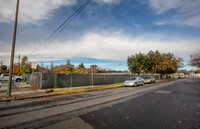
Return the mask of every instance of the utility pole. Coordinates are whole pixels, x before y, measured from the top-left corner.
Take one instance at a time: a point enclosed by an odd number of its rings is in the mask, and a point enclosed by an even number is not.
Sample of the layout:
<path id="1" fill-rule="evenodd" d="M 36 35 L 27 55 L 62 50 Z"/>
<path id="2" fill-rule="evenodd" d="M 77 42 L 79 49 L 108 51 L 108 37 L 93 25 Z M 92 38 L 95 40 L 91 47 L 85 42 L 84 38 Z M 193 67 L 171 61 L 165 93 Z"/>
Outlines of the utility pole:
<path id="1" fill-rule="evenodd" d="M 51 61 L 51 71 L 53 68 L 53 61 Z"/>
<path id="2" fill-rule="evenodd" d="M 41 62 L 41 67 L 43 67 L 43 62 Z"/>
<path id="3" fill-rule="evenodd" d="M 18 13 L 19 4 L 19 0 L 17 0 L 16 8 L 15 21 L 13 35 L 12 47 L 11 52 L 10 66 L 9 73 L 9 79 L 8 84 L 7 97 L 11 97 L 11 93 L 12 79 L 13 66 L 14 58 L 15 47 L 16 37 L 17 27 Z"/>

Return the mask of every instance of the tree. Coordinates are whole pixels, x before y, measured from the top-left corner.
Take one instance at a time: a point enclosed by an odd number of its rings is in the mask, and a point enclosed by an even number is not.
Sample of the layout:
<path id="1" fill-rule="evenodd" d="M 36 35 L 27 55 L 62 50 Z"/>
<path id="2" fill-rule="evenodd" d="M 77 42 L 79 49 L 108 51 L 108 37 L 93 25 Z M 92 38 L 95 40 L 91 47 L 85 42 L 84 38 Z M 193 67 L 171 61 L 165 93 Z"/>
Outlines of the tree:
<path id="1" fill-rule="evenodd" d="M 198 52 L 194 52 L 191 56 L 190 63 L 190 65 L 200 68 L 200 51 L 196 51 Z"/>
<path id="2" fill-rule="evenodd" d="M 73 72 L 74 70 L 74 65 L 70 63 L 70 60 L 68 58 L 67 63 L 66 65 L 69 72 Z"/>
<path id="3" fill-rule="evenodd" d="M 80 63 L 78 67 L 79 68 L 83 68 L 84 70 L 85 67 L 83 63 Z"/>
<path id="4" fill-rule="evenodd" d="M 176 58 L 173 54 L 169 53 L 162 53 L 162 54 L 158 51 L 152 52 L 154 51 L 149 51 L 149 53 L 145 55 L 145 54 L 140 53 L 133 55 L 130 57 L 128 57 L 127 63 L 130 71 L 133 73 L 137 73 L 139 74 L 142 72 L 140 71 L 145 71 L 147 74 L 147 72 L 151 72 L 155 71 L 155 73 L 168 74 L 176 72 L 179 67 L 183 66 L 183 62 L 182 58 Z"/>
<path id="5" fill-rule="evenodd" d="M 158 69 L 159 63 L 162 62 L 162 58 L 161 54 L 157 49 L 154 53 L 152 50 L 150 56 L 151 54 L 151 65 L 152 69 L 151 67 L 152 72 L 153 72 L 157 73 Z"/>
<path id="6" fill-rule="evenodd" d="M 165 54 L 167 53 L 163 53 L 158 56 L 155 57 L 159 59 L 157 60 L 160 61 L 155 63 L 156 65 L 152 68 L 157 71 L 156 72 L 156 73 L 167 74 L 175 73 L 178 69 L 178 68 L 182 67 L 183 63 L 183 62 L 182 58 L 176 58 L 174 55 L 174 54 L 169 53 Z"/>
<path id="7" fill-rule="evenodd" d="M 21 70 L 18 65 L 18 62 L 17 64 L 13 64 L 13 74 L 17 75 L 21 75 L 22 74 Z"/>
<path id="8" fill-rule="evenodd" d="M 67 65 L 71 65 L 69 58 L 67 61 Z"/>
<path id="9" fill-rule="evenodd" d="M 22 74 L 27 73 L 31 73 L 32 71 L 31 67 L 31 63 L 29 62 L 28 61 L 28 57 L 27 56 L 23 56 L 21 63 L 21 66 Z"/>
<path id="10" fill-rule="evenodd" d="M 4 72 L 5 71 L 7 70 L 7 66 L 6 65 L 2 65 L 1 68 Z"/>
<path id="11" fill-rule="evenodd" d="M 90 68 L 96 69 L 98 66 L 95 64 L 91 65 L 90 64 Z"/>
<path id="12" fill-rule="evenodd" d="M 129 70 L 133 73 L 138 73 L 138 76 L 141 72 L 141 70 L 144 70 L 148 68 L 149 60 L 149 58 L 145 56 L 145 54 L 140 53 L 138 54 L 133 55 L 130 57 L 128 57 L 127 61 L 129 68 Z"/>

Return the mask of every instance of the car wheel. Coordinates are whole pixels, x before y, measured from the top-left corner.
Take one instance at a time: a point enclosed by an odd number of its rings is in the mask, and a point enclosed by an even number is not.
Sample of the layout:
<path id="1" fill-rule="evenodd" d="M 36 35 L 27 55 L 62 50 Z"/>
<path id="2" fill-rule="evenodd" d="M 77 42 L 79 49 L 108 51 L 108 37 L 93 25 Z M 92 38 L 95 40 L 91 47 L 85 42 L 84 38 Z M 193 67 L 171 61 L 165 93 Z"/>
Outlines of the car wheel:
<path id="1" fill-rule="evenodd" d="M 153 83 L 152 79 L 150 83 L 152 84 Z"/>
<path id="2" fill-rule="evenodd" d="M 144 86 L 144 82 L 143 81 L 142 86 Z"/>
<path id="3" fill-rule="evenodd" d="M 18 78 L 17 77 L 16 82 L 21 82 L 21 80 L 22 79 Z"/>
<path id="4" fill-rule="evenodd" d="M 134 83 L 135 88 L 137 85 L 137 83 Z"/>

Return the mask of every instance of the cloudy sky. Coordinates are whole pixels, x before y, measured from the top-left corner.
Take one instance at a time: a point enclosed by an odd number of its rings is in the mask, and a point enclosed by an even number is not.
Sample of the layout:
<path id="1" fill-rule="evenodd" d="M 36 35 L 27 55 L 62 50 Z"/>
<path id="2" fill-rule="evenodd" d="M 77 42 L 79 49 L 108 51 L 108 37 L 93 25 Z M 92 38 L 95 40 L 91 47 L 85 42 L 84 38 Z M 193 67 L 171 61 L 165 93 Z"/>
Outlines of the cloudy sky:
<path id="1" fill-rule="evenodd" d="M 200 0 L 115 0 L 92 0 L 84 10 L 60 33 L 58 37 L 51 42 L 44 43 L 44 40 L 66 20 L 85 0 L 20 0 L 19 14 L 17 36 L 15 54 L 15 61 L 16 63 L 19 52 L 21 56 L 25 55 L 29 55 L 29 61 L 38 63 L 42 62 L 47 65 L 53 60 L 54 65 L 64 64 L 68 58 L 73 64 L 77 65 L 82 62 L 88 67 L 92 64 L 96 64 L 101 67 L 109 67 L 116 70 L 123 70 L 127 69 L 127 57 L 139 52 L 146 53 L 151 50 L 158 50 L 161 52 L 169 52 L 175 54 L 175 56 L 183 58 L 185 65 L 187 65 L 191 54 L 200 48 Z M 11 47 L 12 41 L 14 21 L 16 0 L 0 0 L 0 60 L 4 62 L 4 64 L 9 65 Z M 191 67 L 187 66 L 185 68 L 189 69 Z"/>

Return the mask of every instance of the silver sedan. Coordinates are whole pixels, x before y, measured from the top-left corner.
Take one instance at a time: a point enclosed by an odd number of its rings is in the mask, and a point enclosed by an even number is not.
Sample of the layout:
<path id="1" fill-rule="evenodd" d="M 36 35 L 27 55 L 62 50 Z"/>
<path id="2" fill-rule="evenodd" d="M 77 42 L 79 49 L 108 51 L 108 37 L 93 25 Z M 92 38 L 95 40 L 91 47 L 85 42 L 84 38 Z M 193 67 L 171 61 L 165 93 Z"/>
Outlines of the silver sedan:
<path id="1" fill-rule="evenodd" d="M 147 83 L 155 83 L 155 78 L 151 77 L 144 77 L 144 82 Z"/>
<path id="2" fill-rule="evenodd" d="M 140 77 L 132 77 L 130 78 L 124 82 L 124 86 L 131 86 L 144 85 L 144 79 Z"/>

